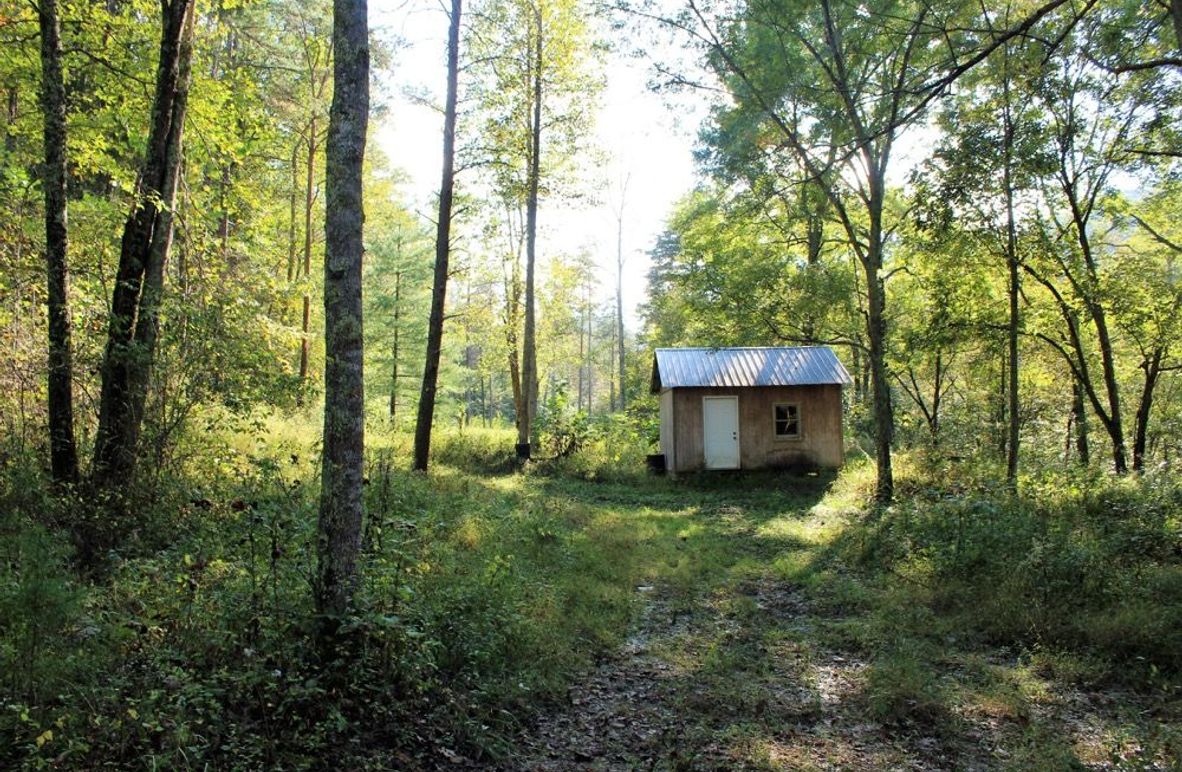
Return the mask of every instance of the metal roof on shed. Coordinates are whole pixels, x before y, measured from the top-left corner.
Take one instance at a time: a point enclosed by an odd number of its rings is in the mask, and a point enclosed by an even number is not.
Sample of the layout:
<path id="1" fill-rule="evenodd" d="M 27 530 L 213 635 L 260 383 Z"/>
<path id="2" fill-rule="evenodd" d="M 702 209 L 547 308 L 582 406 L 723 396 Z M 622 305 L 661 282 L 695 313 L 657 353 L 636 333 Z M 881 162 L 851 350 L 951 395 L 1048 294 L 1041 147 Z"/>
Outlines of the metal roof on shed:
<path id="1" fill-rule="evenodd" d="M 851 384 L 852 379 L 830 347 L 809 347 L 664 348 L 656 350 L 651 391 L 658 392 L 664 389 L 691 387 L 740 387 Z"/>

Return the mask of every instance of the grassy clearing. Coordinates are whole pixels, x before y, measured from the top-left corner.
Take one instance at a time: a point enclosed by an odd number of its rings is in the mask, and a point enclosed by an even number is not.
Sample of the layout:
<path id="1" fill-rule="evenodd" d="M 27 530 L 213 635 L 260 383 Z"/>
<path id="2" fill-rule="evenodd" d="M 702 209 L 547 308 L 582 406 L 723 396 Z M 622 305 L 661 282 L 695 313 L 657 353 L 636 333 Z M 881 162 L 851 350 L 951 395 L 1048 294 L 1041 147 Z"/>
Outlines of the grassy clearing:
<path id="1" fill-rule="evenodd" d="M 618 698 L 609 710 L 658 711 L 648 723 L 634 715 L 611 718 L 650 728 L 636 742 L 618 738 L 615 764 L 659 762 L 668 767 L 983 766 L 1023 769 L 1114 763 L 1132 768 L 1174 764 L 1182 749 L 1178 692 L 1182 626 L 1178 487 L 1169 480 L 1118 481 L 1053 477 L 1026 480 L 1021 500 L 993 486 L 988 469 L 930 467 L 919 457 L 900 459 L 900 504 L 882 514 L 868 515 L 869 469 L 855 462 L 839 478 L 758 474 L 706 476 L 676 481 L 639 474 L 643 466 L 600 441 L 571 458 L 514 471 L 509 433 L 477 432 L 441 437 L 437 465 L 428 477 L 406 473 L 407 439 L 376 434 L 371 441 L 365 575 L 348 672 L 321 666 L 308 627 L 315 493 L 314 438 L 285 421 L 264 420 L 255 429 L 190 449 L 192 466 L 145 502 L 144 527 L 101 583 L 81 584 L 69 570 L 69 546 L 56 529 L 71 510 L 43 496 L 37 474 L 11 465 L 0 477 L 0 619 L 0 765 L 85 768 L 149 761 L 164 766 L 309 767 L 325 749 L 359 767 L 429 767 L 454 756 L 505 766 L 531 757 L 536 721 L 570 712 L 598 717 L 593 701 L 570 705 L 570 691 L 592 670 L 606 683 L 646 681 L 645 701 Z M 612 653 L 634 649 L 645 667 L 631 675 Z"/>

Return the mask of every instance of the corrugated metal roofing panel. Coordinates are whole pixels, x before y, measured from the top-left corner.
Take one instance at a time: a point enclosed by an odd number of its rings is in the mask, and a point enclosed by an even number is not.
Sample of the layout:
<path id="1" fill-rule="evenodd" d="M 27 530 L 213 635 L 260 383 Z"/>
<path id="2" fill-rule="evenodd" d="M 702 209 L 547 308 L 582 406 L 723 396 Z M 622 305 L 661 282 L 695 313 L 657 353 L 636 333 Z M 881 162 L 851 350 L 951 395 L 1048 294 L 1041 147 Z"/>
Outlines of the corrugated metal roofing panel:
<path id="1" fill-rule="evenodd" d="M 850 384 L 852 379 L 830 347 L 768 347 L 656 349 L 653 391 L 669 388 L 698 387 L 730 387 Z"/>

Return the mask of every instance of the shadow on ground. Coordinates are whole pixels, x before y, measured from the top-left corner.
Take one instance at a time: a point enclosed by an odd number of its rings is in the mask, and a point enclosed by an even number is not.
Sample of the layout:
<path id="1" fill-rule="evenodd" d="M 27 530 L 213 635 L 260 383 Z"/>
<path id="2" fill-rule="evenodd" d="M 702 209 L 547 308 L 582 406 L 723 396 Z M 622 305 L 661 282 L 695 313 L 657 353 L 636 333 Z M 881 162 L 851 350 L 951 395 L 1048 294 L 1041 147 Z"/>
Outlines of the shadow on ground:
<path id="1" fill-rule="evenodd" d="M 642 478 L 633 483 L 578 483 L 555 479 L 542 484 L 545 495 L 618 515 L 597 522 L 590 538 L 615 538 L 631 552 L 619 565 L 633 577 L 638 614 L 624 645 L 573 684 L 564 699 L 533 716 L 506 768 L 540 770 L 607 769 L 969 769 L 1172 768 L 1175 761 L 1156 754 L 1151 730 L 1134 718 L 1146 700 L 1133 695 L 1083 691 L 1049 681 L 1024 664 L 1021 653 L 893 636 L 890 620 L 869 620 L 856 592 L 830 593 L 827 583 L 857 584 L 833 548 L 843 529 L 843 516 L 825 505 L 832 477 L 742 474 L 681 480 Z"/>

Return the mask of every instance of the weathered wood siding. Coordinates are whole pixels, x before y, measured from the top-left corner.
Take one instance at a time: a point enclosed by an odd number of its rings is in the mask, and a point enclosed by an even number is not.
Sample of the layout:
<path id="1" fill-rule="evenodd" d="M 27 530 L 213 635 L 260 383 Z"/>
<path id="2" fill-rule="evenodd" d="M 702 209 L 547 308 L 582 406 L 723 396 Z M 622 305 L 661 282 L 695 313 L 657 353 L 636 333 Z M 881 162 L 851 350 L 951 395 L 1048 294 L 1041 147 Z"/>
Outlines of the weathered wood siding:
<path id="1" fill-rule="evenodd" d="M 660 409 L 659 415 L 660 419 L 659 429 L 660 435 L 660 452 L 665 455 L 666 470 L 675 471 L 674 415 L 673 408 L 673 390 L 665 390 L 660 395 L 659 401 Z"/>
<path id="2" fill-rule="evenodd" d="M 695 471 L 704 468 L 703 401 L 704 396 L 737 396 L 739 401 L 740 463 L 743 469 L 797 466 L 840 467 L 844 456 L 843 441 L 841 385 L 818 386 L 727 388 L 688 388 L 667 390 L 661 394 L 661 442 L 668 470 L 675 472 Z M 801 428 L 800 438 L 776 438 L 774 429 L 773 406 L 782 403 L 799 404 Z"/>

